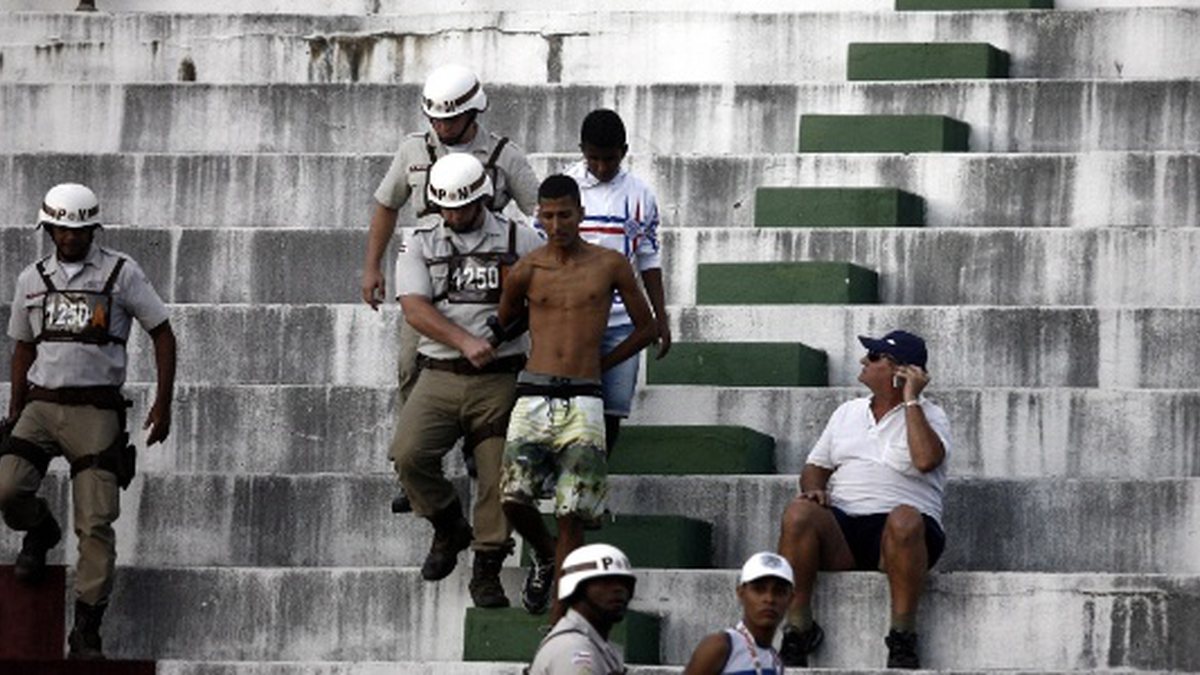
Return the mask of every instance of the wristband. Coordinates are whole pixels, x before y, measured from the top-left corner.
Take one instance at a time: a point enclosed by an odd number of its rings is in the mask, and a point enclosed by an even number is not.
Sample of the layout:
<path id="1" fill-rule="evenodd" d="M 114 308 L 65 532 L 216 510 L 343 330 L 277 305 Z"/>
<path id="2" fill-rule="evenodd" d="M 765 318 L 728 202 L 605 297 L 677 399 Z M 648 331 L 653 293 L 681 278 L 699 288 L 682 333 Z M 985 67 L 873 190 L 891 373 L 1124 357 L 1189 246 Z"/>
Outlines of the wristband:
<path id="1" fill-rule="evenodd" d="M 902 406 L 907 408 L 911 407 L 920 406 L 919 400 L 911 400 L 909 401 L 903 401 Z"/>

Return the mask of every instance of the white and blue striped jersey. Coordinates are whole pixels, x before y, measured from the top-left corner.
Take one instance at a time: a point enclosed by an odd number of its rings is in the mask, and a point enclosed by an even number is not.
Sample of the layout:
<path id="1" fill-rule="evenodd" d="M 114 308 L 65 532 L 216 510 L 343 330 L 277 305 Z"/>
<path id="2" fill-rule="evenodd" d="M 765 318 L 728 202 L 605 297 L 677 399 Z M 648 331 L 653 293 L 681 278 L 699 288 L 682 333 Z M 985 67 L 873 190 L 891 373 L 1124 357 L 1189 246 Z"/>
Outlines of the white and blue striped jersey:
<path id="1" fill-rule="evenodd" d="M 752 646 L 750 641 L 736 628 L 732 628 L 725 631 L 730 645 L 730 654 L 722 671 L 722 675 L 783 675 L 784 667 L 777 651 L 772 647 Z"/>

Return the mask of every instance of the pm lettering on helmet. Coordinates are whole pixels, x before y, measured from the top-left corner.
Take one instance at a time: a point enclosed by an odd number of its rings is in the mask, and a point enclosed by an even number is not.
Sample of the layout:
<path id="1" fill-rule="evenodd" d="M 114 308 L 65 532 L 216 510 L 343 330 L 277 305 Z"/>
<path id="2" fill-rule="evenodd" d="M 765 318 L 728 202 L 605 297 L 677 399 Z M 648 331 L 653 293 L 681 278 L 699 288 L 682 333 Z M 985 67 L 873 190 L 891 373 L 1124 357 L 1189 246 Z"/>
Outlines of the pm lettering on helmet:
<path id="1" fill-rule="evenodd" d="M 614 561 L 611 557 L 601 557 L 601 563 L 602 569 L 606 570 L 610 569 L 613 565 Z"/>

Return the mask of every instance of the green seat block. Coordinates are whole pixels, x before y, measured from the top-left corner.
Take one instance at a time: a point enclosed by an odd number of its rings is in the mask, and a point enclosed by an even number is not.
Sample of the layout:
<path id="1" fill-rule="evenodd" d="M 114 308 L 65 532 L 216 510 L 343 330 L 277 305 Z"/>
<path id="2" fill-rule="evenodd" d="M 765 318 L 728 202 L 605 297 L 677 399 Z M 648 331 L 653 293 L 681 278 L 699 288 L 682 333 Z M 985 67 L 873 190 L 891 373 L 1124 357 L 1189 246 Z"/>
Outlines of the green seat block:
<path id="1" fill-rule="evenodd" d="M 911 80 L 967 78 L 1007 78 L 1009 70 L 1008 53 L 986 43 L 850 43 L 849 48 L 847 75 L 848 80 Z"/>
<path id="2" fill-rule="evenodd" d="M 636 568 L 653 568 L 704 569 L 713 567 L 712 525 L 704 521 L 677 515 L 638 515 L 608 514 L 599 529 L 589 530 L 585 533 L 585 543 L 608 543 L 623 550 Z M 556 532 L 557 526 L 553 515 L 544 515 L 543 519 L 551 533 Z M 529 564 L 529 546 L 525 545 L 522 557 L 523 564 Z"/>
<path id="3" fill-rule="evenodd" d="M 648 384 L 685 384 L 690 385 L 787 387 L 826 386 L 828 382 L 826 353 L 798 343 L 697 343 L 675 342 L 668 358 L 660 360 L 648 359 L 647 380 Z"/>
<path id="4" fill-rule="evenodd" d="M 846 262 L 805 261 L 800 262 L 744 263 L 707 263 L 698 265 L 697 288 L 697 304 L 706 305 L 777 304 L 878 304 L 878 274 L 874 271 Z"/>
<path id="5" fill-rule="evenodd" d="M 755 225 L 759 227 L 882 227 L 919 226 L 924 224 L 924 200 L 919 196 L 896 188 L 882 187 L 761 187 L 756 190 L 755 211 Z"/>
<path id="6" fill-rule="evenodd" d="M 531 615 L 521 608 L 485 609 L 472 607 L 467 609 L 464 621 L 464 638 L 463 661 L 530 662 L 548 628 L 548 615 Z M 660 617 L 629 610 L 622 621 L 614 626 L 609 638 L 615 643 L 623 646 L 627 664 L 660 665 Z"/>
<path id="7" fill-rule="evenodd" d="M 743 426 L 704 426 L 626 426 L 622 428 L 616 449 L 608 464 L 609 474 L 662 475 L 698 475 L 772 474 L 776 472 L 774 459 L 775 438 Z"/>
<path id="8" fill-rule="evenodd" d="M 801 116 L 799 151 L 804 152 L 903 152 L 967 152 L 970 128 L 968 124 L 945 116 L 933 115 L 806 115 Z"/>
<path id="9" fill-rule="evenodd" d="M 1008 9 L 1054 9 L 1053 0 L 896 0 L 895 9 L 901 11 L 938 11 Z"/>

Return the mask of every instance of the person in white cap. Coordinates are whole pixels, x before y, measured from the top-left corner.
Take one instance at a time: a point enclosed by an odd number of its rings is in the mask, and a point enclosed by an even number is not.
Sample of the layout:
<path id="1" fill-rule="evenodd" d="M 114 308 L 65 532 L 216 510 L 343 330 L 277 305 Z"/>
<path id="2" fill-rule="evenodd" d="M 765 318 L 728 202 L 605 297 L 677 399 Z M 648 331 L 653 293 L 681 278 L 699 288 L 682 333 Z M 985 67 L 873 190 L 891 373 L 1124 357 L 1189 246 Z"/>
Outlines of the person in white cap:
<path id="1" fill-rule="evenodd" d="M 144 424 L 147 446 L 166 439 L 170 430 L 176 355 L 176 344 L 167 309 L 137 263 L 126 255 L 93 243 L 101 223 L 99 200 L 90 188 L 67 182 L 53 187 L 44 197 L 36 222 L 53 241 L 55 252 L 26 267 L 18 277 L 7 332 L 14 342 L 8 416 L 15 424 L 0 446 L 0 510 L 8 527 L 26 533 L 14 567 L 17 580 L 36 584 L 44 575 L 47 551 L 61 541 L 61 528 L 37 491 L 52 458 L 62 454 L 69 462 L 79 556 L 75 577 L 75 620 L 68 640 L 71 659 L 103 659 L 99 630 L 112 588 L 117 547 L 113 525 L 120 513 L 119 488 L 127 487 L 134 474 L 134 451 L 125 428 L 128 403 L 121 392 L 126 373 L 126 343 L 135 320 L 151 335 L 158 378 L 155 398 Z"/>
<path id="2" fill-rule="evenodd" d="M 627 556 L 619 549 L 611 545 L 598 543 L 583 546 L 574 550 L 565 558 L 558 588 L 558 598 L 570 607 L 565 616 L 557 622 L 540 644 L 527 675 L 615 675 L 625 673 L 624 661 L 620 651 L 608 638 L 613 626 L 623 619 L 635 589 L 636 580 Z"/>
<path id="3" fill-rule="evenodd" d="M 750 557 L 742 567 L 736 592 L 742 611 L 742 619 L 735 627 L 706 636 L 696 648 L 684 671 L 684 675 L 782 675 L 785 666 L 773 645 L 776 632 L 783 620 L 794 592 L 793 570 L 785 558 L 772 552 L 759 552 Z"/>

